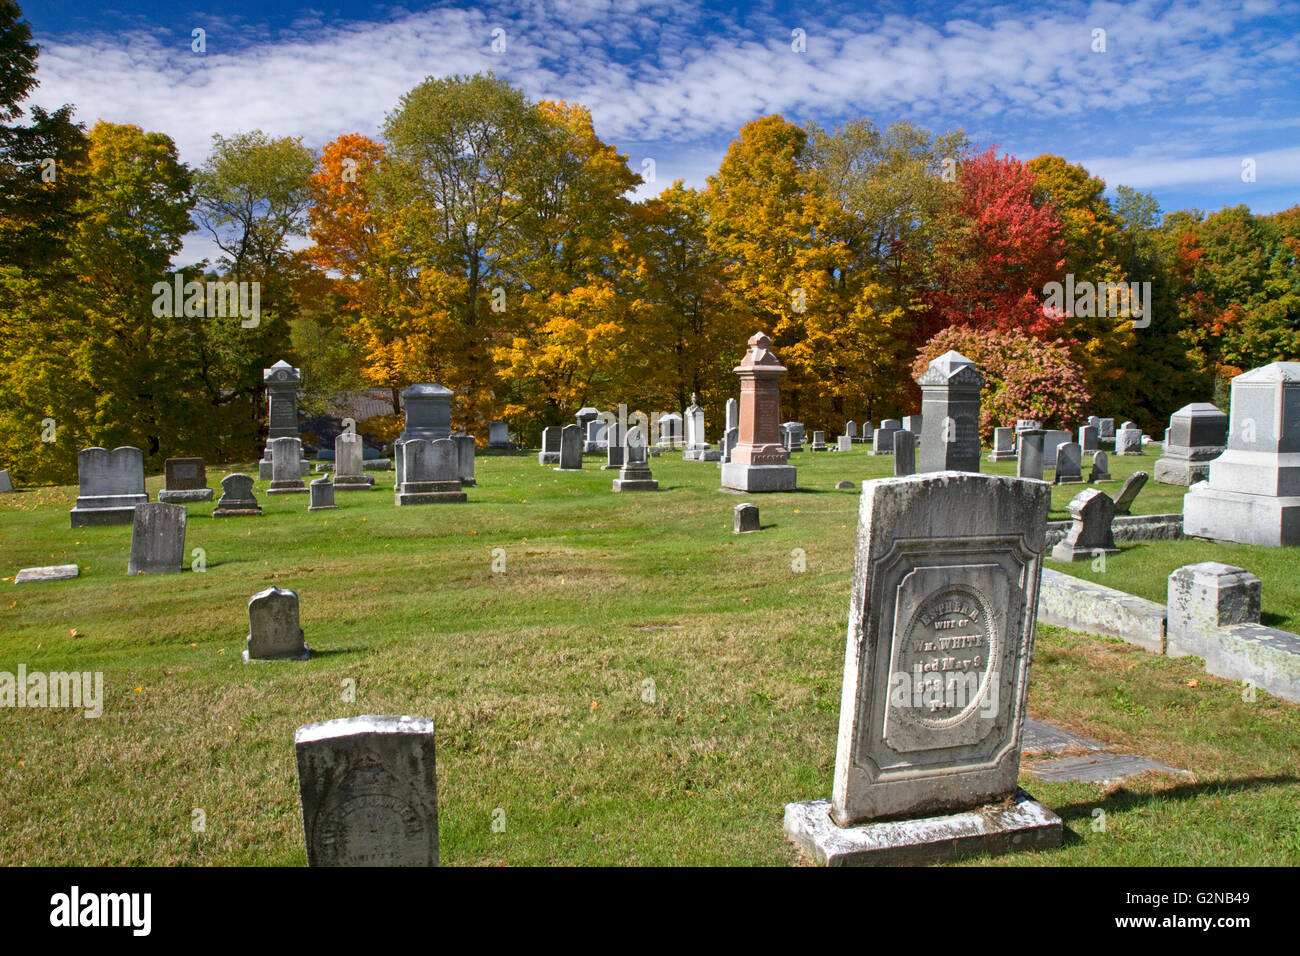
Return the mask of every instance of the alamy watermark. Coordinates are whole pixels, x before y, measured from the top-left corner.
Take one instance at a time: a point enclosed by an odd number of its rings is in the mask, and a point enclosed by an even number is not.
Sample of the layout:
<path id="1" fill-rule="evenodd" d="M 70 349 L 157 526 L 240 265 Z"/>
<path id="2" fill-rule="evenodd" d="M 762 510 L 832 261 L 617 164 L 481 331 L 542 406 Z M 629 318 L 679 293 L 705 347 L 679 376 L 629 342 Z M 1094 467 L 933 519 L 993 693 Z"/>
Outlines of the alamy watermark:
<path id="1" fill-rule="evenodd" d="M 0 671 L 0 707 L 34 708 L 62 708 L 83 709 L 85 718 L 99 718 L 103 711 L 103 672 L 28 672 L 25 664 L 20 664 L 16 675 L 6 671 Z"/>
<path id="2" fill-rule="evenodd" d="M 211 318 L 240 317 L 242 328 L 256 328 L 260 323 L 260 282 L 213 281 L 201 282 L 194 280 L 185 282 L 182 273 L 173 273 L 173 282 L 159 281 L 152 286 L 151 292 L 155 297 L 151 307 L 154 317 L 188 317 Z"/>
<path id="3" fill-rule="evenodd" d="M 1151 282 L 1076 282 L 1073 273 L 1065 275 L 1065 284 L 1054 281 L 1043 285 L 1043 314 L 1055 316 L 1068 315 L 1080 317 L 1120 317 L 1127 315 L 1133 318 L 1133 327 L 1139 330 L 1150 326 Z"/>

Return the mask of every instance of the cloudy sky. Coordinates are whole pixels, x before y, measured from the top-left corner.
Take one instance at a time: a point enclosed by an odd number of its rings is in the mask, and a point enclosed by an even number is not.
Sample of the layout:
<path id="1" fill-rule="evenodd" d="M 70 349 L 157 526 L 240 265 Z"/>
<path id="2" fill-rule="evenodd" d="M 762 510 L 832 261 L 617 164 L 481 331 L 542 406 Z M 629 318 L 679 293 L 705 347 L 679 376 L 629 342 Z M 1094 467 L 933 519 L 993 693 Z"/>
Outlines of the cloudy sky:
<path id="1" fill-rule="evenodd" d="M 655 181 L 640 188 L 651 195 L 678 178 L 701 187 L 744 122 L 771 112 L 828 126 L 865 115 L 881 126 L 905 118 L 935 131 L 963 128 L 979 148 L 991 145 L 1024 159 L 1055 152 L 1108 181 L 1154 192 L 1165 210 L 1245 204 L 1264 214 L 1300 203 L 1300 3 L 1269 0 L 1036 4 L 849 2 L 724 4 L 677 0 L 567 0 L 559 2 L 414 2 L 405 6 L 345 2 L 138 0 L 18 0 L 42 48 L 33 102 L 52 107 L 72 102 L 80 120 L 132 123 L 173 136 L 186 162 L 202 163 L 212 136 L 259 128 L 270 134 L 299 136 L 315 148 L 345 131 L 377 136 L 385 114 L 424 77 L 493 70 L 534 97 L 580 102 L 591 108 L 598 134 L 623 152 L 638 173 L 654 160 Z M 196 233 L 181 261 L 212 254 Z M 203 30 L 204 53 L 192 50 L 194 30 Z M 1246 160 L 1253 160 L 1254 182 L 1242 181 Z"/>

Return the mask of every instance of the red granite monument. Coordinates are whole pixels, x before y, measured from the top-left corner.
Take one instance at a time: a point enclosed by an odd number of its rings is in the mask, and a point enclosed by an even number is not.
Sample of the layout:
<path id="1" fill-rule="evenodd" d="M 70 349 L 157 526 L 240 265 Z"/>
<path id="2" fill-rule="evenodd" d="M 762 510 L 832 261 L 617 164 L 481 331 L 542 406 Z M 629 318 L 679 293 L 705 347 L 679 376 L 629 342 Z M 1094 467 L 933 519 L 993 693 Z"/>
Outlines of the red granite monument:
<path id="1" fill-rule="evenodd" d="M 779 431 L 779 379 L 786 371 L 770 348 L 771 340 L 760 331 L 749 339 L 749 347 L 740 365 L 734 369 L 741 381 L 738 441 L 731 454 L 731 460 L 722 465 L 721 483 L 723 488 L 746 492 L 794 491 L 796 486 L 796 468 L 788 464 L 789 454 L 781 442 Z"/>

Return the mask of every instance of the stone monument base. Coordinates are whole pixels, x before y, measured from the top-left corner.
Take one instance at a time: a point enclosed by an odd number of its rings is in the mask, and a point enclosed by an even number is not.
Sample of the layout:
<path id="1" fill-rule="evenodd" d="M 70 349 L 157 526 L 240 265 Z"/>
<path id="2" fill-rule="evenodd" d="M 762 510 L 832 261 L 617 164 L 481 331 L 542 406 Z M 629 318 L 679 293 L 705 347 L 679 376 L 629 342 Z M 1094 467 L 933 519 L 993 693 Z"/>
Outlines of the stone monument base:
<path id="1" fill-rule="evenodd" d="M 363 475 L 361 476 L 335 476 L 334 485 L 336 491 L 352 491 L 373 490 L 374 476 Z"/>
<path id="2" fill-rule="evenodd" d="M 559 463 L 559 452 L 540 452 L 538 455 L 538 465 L 545 465 L 550 464 L 554 465 Z"/>
<path id="3" fill-rule="evenodd" d="M 1207 480 L 1209 476 L 1210 461 L 1193 461 L 1182 459 L 1161 458 L 1155 462 L 1152 478 L 1159 483 L 1189 486 L 1197 482 Z"/>
<path id="4" fill-rule="evenodd" d="M 277 483 L 273 482 L 271 486 L 267 491 L 267 495 L 288 494 L 309 494 L 307 486 L 303 485 L 300 479 L 292 479 L 282 484 L 286 485 L 282 487 L 276 487 Z"/>
<path id="5" fill-rule="evenodd" d="M 445 502 L 462 503 L 467 501 L 467 495 L 460 489 L 460 481 L 432 481 L 428 482 L 404 482 L 395 493 L 395 502 L 397 506 Z"/>
<path id="6" fill-rule="evenodd" d="M 872 822 L 844 829 L 835 824 L 829 815 L 830 801 L 825 799 L 786 804 L 783 829 L 789 839 L 823 866 L 921 865 L 981 854 L 994 855 L 1016 850 L 1057 848 L 1062 844 L 1063 826 L 1061 818 L 1018 788 L 1012 802 L 989 805 L 957 814 L 918 819 Z"/>
<path id="7" fill-rule="evenodd" d="M 994 450 L 987 456 L 986 460 L 990 462 L 1017 461 L 1017 453 L 1013 450 Z"/>
<path id="8" fill-rule="evenodd" d="M 1274 497 L 1211 488 L 1207 483 L 1196 483 L 1184 497 L 1183 530 L 1185 535 L 1220 541 L 1268 546 L 1300 546 L 1300 496 Z"/>
<path id="9" fill-rule="evenodd" d="M 246 648 L 242 653 L 242 658 L 244 663 L 258 663 L 289 660 L 308 660 L 310 656 L 310 647 L 304 643 L 302 652 L 299 654 L 277 657 L 250 657 L 248 650 Z"/>
<path id="10" fill-rule="evenodd" d="M 108 496 L 79 496 L 74 507 L 70 511 L 71 528 L 98 526 L 133 524 L 136 504 L 148 503 L 148 494 Z"/>
<path id="11" fill-rule="evenodd" d="M 216 508 L 212 513 L 212 517 L 216 518 L 232 516 L 256 516 L 264 514 L 260 506 L 255 507 L 241 508 Z"/>
<path id="12" fill-rule="evenodd" d="M 721 470 L 721 483 L 723 487 L 739 491 L 753 493 L 791 491 L 796 490 L 796 467 L 789 465 L 749 465 L 733 462 L 723 463 Z"/>
<path id="13" fill-rule="evenodd" d="M 612 489 L 615 492 L 630 491 L 653 491 L 658 490 L 658 481 L 651 479 L 614 479 L 612 483 Z"/>
<path id="14" fill-rule="evenodd" d="M 171 490 L 163 489 L 158 494 L 158 502 L 181 504 L 212 501 L 214 496 L 212 488 L 183 490 Z"/>

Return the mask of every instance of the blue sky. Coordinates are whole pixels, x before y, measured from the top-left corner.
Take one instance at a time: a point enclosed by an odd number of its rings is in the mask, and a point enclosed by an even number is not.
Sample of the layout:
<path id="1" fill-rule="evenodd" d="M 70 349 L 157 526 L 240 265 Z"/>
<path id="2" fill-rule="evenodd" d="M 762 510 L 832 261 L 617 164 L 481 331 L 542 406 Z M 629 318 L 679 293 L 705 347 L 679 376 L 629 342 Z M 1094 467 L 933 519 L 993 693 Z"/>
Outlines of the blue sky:
<path id="1" fill-rule="evenodd" d="M 768 112 L 825 126 L 866 115 L 882 127 L 903 118 L 938 132 L 960 126 L 980 148 L 992 144 L 1023 159 L 1055 152 L 1108 181 L 1153 192 L 1166 210 L 1245 204 L 1263 214 L 1300 204 L 1300 3 L 1269 0 L 1032 4 L 858 2 L 715 4 L 683 0 L 371 4 L 128 0 L 19 0 L 43 50 L 33 102 L 48 106 L 73 103 L 81 121 L 131 122 L 174 137 L 186 162 L 202 163 L 212 135 L 259 128 L 270 134 L 300 136 L 313 147 L 352 130 L 376 137 L 385 114 L 425 76 L 492 70 L 534 97 L 577 101 L 591 108 L 598 135 L 625 153 L 638 173 L 653 158 L 656 176 L 637 195 L 652 195 L 678 178 L 702 187 L 742 124 Z M 195 233 L 181 261 L 212 254 Z M 206 53 L 191 52 L 191 32 L 205 30 Z M 505 30 L 505 52 L 492 51 L 493 30 Z M 1255 182 L 1242 182 L 1242 162 L 1254 160 Z M 791 49 L 794 29 L 806 36 L 804 52 Z M 1105 52 L 1094 52 L 1096 30 L 1105 30 Z"/>

